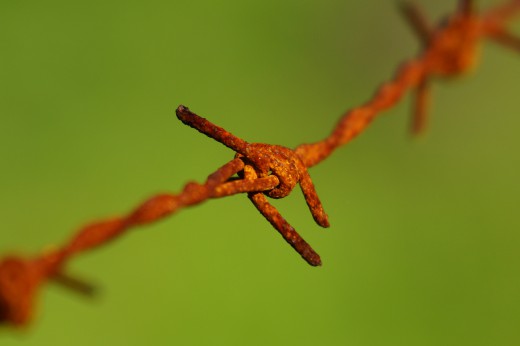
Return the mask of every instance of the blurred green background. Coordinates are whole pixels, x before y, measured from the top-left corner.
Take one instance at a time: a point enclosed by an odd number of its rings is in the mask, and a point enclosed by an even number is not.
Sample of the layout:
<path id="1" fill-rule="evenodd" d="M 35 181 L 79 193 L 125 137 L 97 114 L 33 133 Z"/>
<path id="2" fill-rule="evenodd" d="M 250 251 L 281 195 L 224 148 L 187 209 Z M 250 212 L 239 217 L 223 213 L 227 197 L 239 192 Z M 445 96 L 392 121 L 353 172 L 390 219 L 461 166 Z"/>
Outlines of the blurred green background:
<path id="1" fill-rule="evenodd" d="M 469 77 L 435 86 L 428 136 L 413 141 L 408 134 L 409 97 L 376 121 L 359 138 L 310 171 L 332 224 L 326 231 L 315 225 L 299 192 L 273 203 L 322 256 L 324 267 L 310 268 L 280 237 L 243 196 L 211 201 L 148 227 L 136 229 L 118 241 L 74 260 L 69 269 L 101 286 L 101 294 L 91 302 L 52 284 L 42 289 L 34 324 L 25 331 L 0 330 L 1 345 L 520 345 L 520 220 L 517 213 L 520 202 L 520 137 L 520 55 L 487 42 L 478 69 Z M 1 211 L 0 251 L 32 254 L 68 238 L 82 223 L 125 212 L 155 192 L 178 192 L 187 180 L 200 180 L 234 156 L 230 150 L 179 123 L 173 111 L 181 103 L 245 139 L 291 146 L 325 137 L 344 110 L 363 103 L 403 60 L 416 54 L 419 44 L 396 10 L 395 1 L 191 1 L 5 1 L 0 1 L 0 205 Z M 456 1 L 419 0 L 434 19 L 453 10 Z M 500 1 L 480 1 L 482 8 Z"/>

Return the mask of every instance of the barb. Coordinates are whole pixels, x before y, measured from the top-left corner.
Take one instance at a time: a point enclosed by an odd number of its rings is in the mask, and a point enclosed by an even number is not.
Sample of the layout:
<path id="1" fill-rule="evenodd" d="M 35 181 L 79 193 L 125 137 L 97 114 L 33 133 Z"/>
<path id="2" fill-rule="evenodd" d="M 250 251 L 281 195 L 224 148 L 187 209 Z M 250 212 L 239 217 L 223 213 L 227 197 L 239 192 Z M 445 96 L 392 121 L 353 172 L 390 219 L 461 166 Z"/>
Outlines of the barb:
<path id="1" fill-rule="evenodd" d="M 410 2 L 401 2 L 400 5 L 400 10 L 402 14 L 414 31 L 425 47 L 427 45 L 433 36 L 434 28 L 431 26 L 421 8 L 418 7 L 417 4 Z"/>
<path id="2" fill-rule="evenodd" d="M 179 194 L 161 194 L 147 200 L 127 215 L 99 221 L 86 226 L 62 246 L 32 258 L 13 255 L 4 257 L 0 262 L 0 323 L 22 326 L 29 324 L 39 289 L 44 283 L 51 280 L 85 295 L 93 295 L 93 287 L 87 283 L 71 276 L 66 273 L 66 265 L 74 256 L 106 244 L 122 235 L 131 228 L 151 223 L 170 215 L 185 207 L 199 204 L 211 198 L 219 198 L 245 192 L 253 204 L 290 245 L 312 266 L 321 265 L 321 258 L 268 201 L 267 197 L 282 198 L 290 194 L 298 183 L 315 222 L 322 227 L 329 227 L 328 219 L 307 169 L 319 163 L 331 155 L 334 150 L 347 143 L 363 131 L 374 118 L 400 101 L 407 91 L 415 92 L 414 114 L 412 120 L 412 132 L 419 135 L 426 127 L 431 80 L 437 77 L 453 77 L 464 73 L 471 69 L 475 62 L 480 41 L 487 38 L 520 52 L 520 39 L 507 31 L 506 25 L 513 15 L 520 13 L 520 0 L 512 0 L 481 15 L 475 13 L 473 0 L 461 0 L 457 11 L 437 28 L 431 27 L 418 7 L 406 4 L 402 6 L 403 14 L 424 44 L 424 48 L 421 54 L 401 65 L 392 79 L 381 85 L 372 98 L 359 107 L 351 109 L 343 115 L 329 136 L 318 142 L 299 145 L 294 150 L 283 146 L 260 143 L 249 143 L 194 113 L 184 106 L 178 106 L 176 115 L 183 123 L 216 140 L 236 152 L 235 158 L 211 174 L 204 183 L 188 182 Z"/>

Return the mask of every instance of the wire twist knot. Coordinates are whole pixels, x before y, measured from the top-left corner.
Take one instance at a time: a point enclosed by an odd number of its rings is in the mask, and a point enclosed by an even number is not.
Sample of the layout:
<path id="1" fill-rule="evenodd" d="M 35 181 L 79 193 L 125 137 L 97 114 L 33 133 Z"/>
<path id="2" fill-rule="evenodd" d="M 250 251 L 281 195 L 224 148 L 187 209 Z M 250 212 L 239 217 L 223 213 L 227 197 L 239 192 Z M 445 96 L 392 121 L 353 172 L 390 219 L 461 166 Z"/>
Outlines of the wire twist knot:
<path id="1" fill-rule="evenodd" d="M 279 184 L 271 190 L 263 191 L 267 196 L 278 199 L 288 196 L 300 180 L 301 172 L 306 169 L 301 160 L 292 149 L 278 145 L 272 145 L 261 143 L 250 143 L 246 149 L 246 155 L 237 154 L 236 157 L 242 159 L 244 163 L 252 166 L 255 170 L 259 179 L 271 175 L 277 176 Z"/>

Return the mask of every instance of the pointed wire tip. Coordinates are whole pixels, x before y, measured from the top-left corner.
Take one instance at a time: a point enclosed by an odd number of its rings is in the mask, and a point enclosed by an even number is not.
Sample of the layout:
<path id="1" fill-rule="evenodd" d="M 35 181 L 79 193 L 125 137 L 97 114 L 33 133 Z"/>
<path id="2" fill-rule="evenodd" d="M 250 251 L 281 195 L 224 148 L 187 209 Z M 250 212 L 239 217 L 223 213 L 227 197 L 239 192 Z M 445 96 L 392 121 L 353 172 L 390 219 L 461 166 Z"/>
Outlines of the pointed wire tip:
<path id="1" fill-rule="evenodd" d="M 321 258 L 318 253 L 316 253 L 309 245 L 309 247 L 306 251 L 300 252 L 300 254 L 305 261 L 310 265 L 314 267 L 318 267 L 323 265 L 322 264 Z"/>
<path id="2" fill-rule="evenodd" d="M 99 289 L 94 285 L 82 279 L 62 272 L 58 272 L 51 277 L 52 281 L 68 289 L 85 297 L 92 298 L 96 296 Z"/>
<path id="3" fill-rule="evenodd" d="M 434 28 L 431 26 L 422 10 L 415 2 L 411 1 L 404 1 L 402 0 L 398 2 L 398 7 L 401 13 L 415 32 L 415 33 L 424 45 L 427 45 L 433 36 Z"/>
<path id="4" fill-rule="evenodd" d="M 308 262 L 311 266 L 316 267 L 320 267 L 322 266 L 322 262 L 320 258 L 318 256 L 318 258 L 312 261 L 313 262 Z"/>
<path id="5" fill-rule="evenodd" d="M 330 224 L 327 216 L 325 216 L 325 217 L 317 221 L 318 225 L 324 228 L 329 228 L 330 226 Z"/>
<path id="6" fill-rule="evenodd" d="M 189 119 L 191 119 L 196 115 L 192 112 L 191 112 L 189 108 L 183 105 L 179 105 L 176 110 L 176 115 L 179 120 L 185 124 L 188 124 Z"/>
<path id="7" fill-rule="evenodd" d="M 179 105 L 176 110 L 176 114 L 178 115 L 184 113 L 189 112 L 189 108 L 183 105 Z"/>

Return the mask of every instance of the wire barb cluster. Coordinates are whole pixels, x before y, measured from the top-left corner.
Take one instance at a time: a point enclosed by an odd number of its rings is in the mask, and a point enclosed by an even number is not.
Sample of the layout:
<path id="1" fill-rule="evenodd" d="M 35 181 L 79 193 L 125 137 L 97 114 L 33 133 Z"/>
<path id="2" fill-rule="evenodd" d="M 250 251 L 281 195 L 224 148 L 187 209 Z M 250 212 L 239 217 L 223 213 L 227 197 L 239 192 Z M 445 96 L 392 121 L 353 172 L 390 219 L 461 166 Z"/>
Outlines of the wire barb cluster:
<path id="1" fill-rule="evenodd" d="M 86 226 L 62 246 L 32 258 L 14 255 L 5 256 L 0 262 L 0 323 L 22 326 L 30 322 L 39 288 L 46 282 L 50 280 L 83 294 L 90 295 L 94 292 L 92 285 L 65 274 L 65 265 L 73 256 L 105 244 L 117 238 L 133 227 L 155 222 L 185 207 L 196 205 L 210 199 L 245 193 L 254 205 L 292 247 L 312 266 L 321 265 L 321 258 L 269 202 L 267 197 L 282 198 L 290 194 L 298 183 L 311 213 L 317 224 L 323 227 L 329 227 L 329 222 L 307 169 L 329 157 L 334 150 L 348 142 L 362 132 L 377 115 L 395 105 L 407 91 L 413 91 L 415 96 L 411 131 L 416 134 L 423 131 L 426 125 L 431 79 L 437 77 L 452 77 L 467 72 L 475 63 L 480 40 L 487 38 L 520 52 L 520 39 L 507 31 L 506 25 L 513 15 L 520 12 L 520 0 L 511 0 L 501 6 L 480 15 L 474 11 L 474 2 L 470 0 L 461 0 L 457 11 L 438 27 L 432 27 L 418 7 L 408 3 L 401 6 L 402 13 L 423 44 L 423 51 L 415 58 L 407 61 L 400 66 L 392 79 L 381 85 L 372 98 L 362 105 L 345 112 L 329 136 L 315 143 L 298 145 L 294 150 L 283 146 L 260 143 L 249 143 L 190 111 L 186 106 L 179 106 L 176 111 L 177 116 L 182 122 L 221 143 L 236 152 L 235 158 L 210 174 L 204 183 L 188 182 L 179 194 L 162 194 L 151 197 L 127 215 L 96 222 Z"/>

